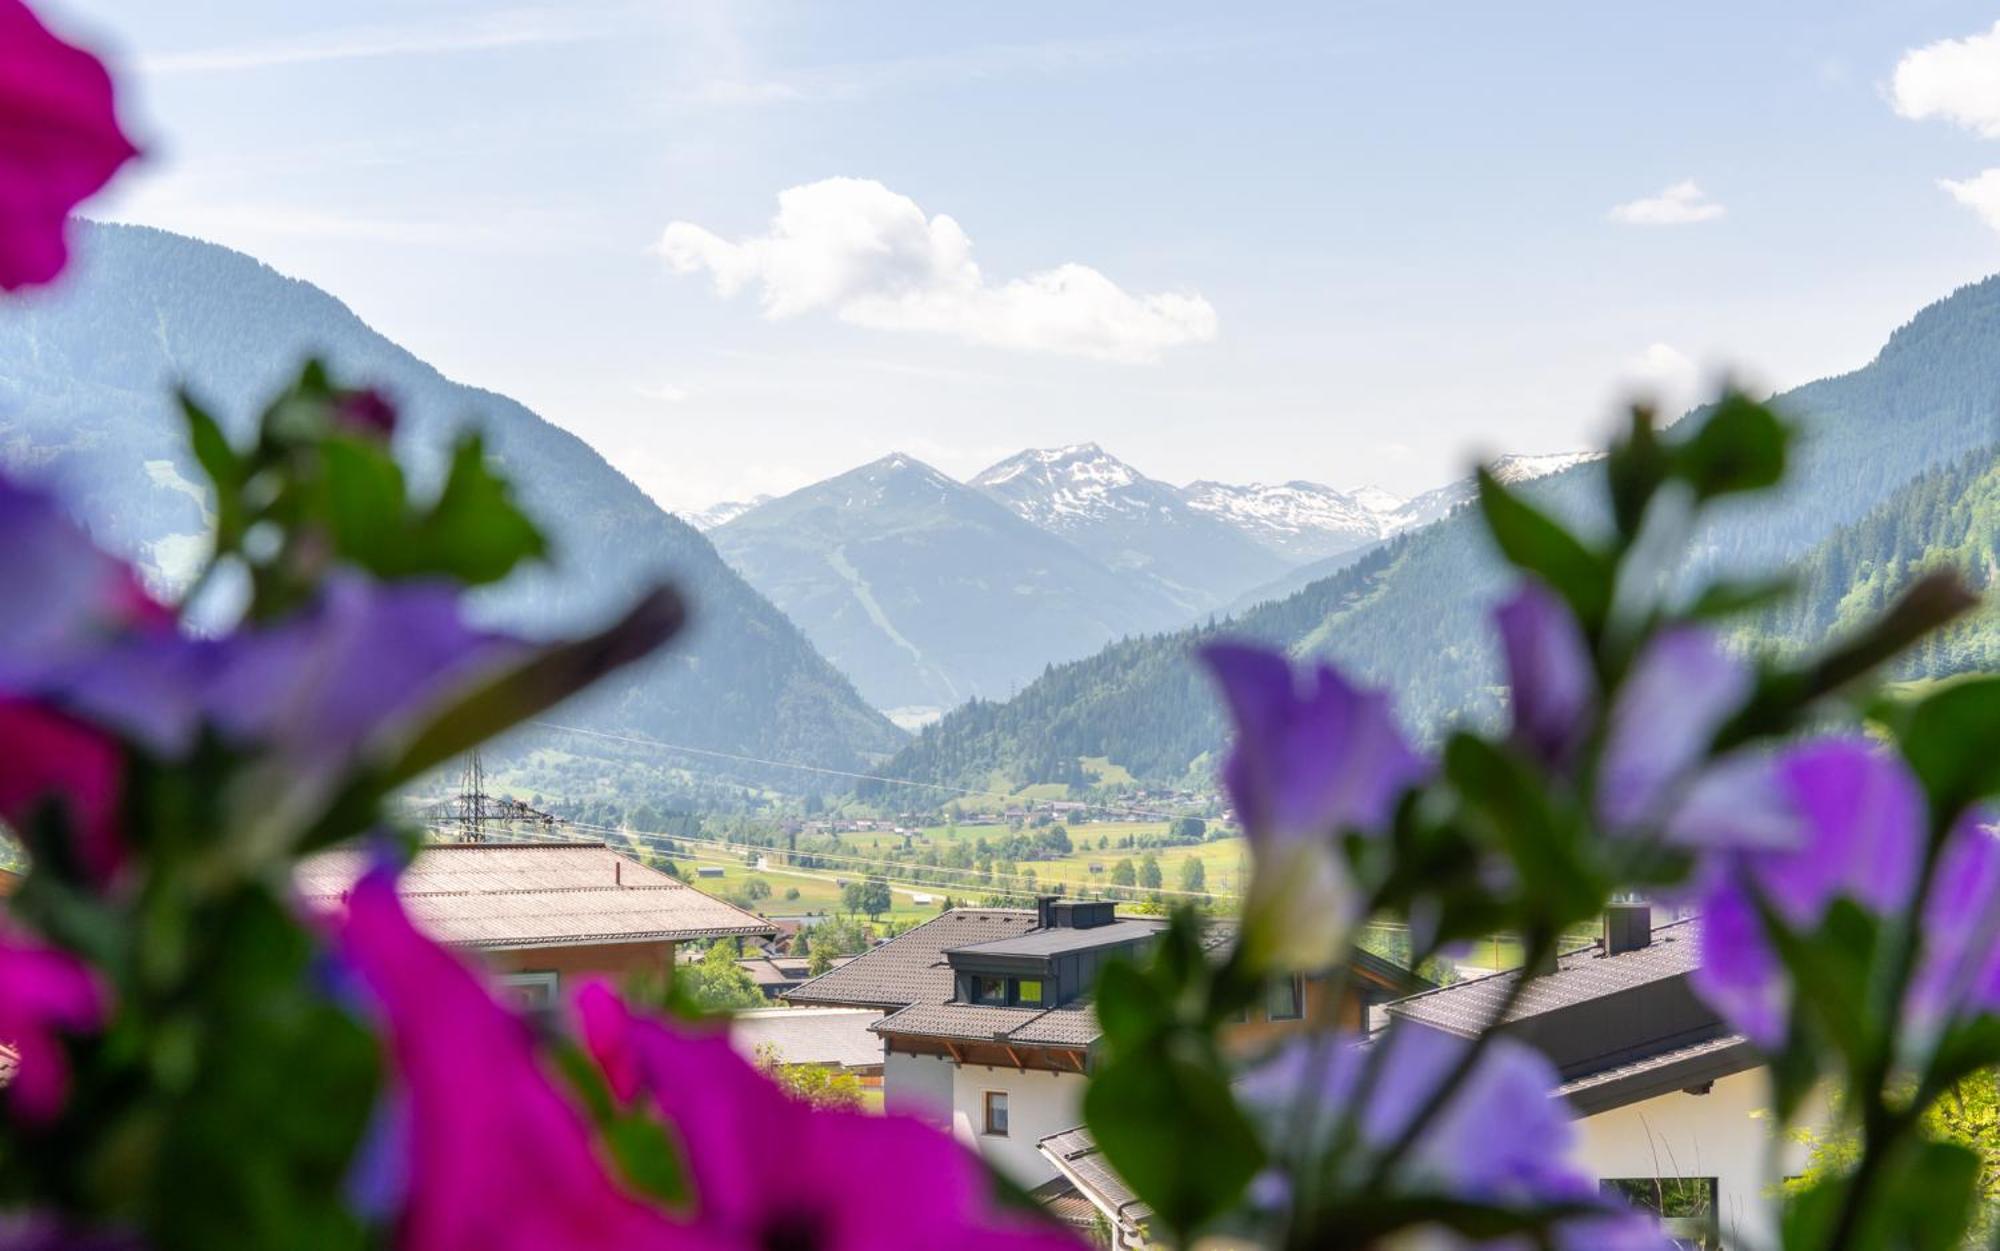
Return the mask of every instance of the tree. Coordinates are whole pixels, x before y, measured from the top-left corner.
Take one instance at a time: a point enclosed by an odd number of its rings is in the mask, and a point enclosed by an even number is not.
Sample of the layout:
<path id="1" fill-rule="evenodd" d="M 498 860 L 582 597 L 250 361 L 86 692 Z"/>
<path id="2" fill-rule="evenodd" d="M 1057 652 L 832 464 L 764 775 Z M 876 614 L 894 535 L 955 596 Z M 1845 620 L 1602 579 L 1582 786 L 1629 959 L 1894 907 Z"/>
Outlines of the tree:
<path id="1" fill-rule="evenodd" d="M 822 1065 L 806 1064 L 786 1064 L 781 1061 L 776 1047 L 767 1044 L 756 1050 L 756 1064 L 791 1096 L 819 1108 L 859 1109 L 863 1101 L 862 1087 L 856 1075 Z"/>
<path id="2" fill-rule="evenodd" d="M 1148 890 L 1160 890 L 1163 885 L 1163 876 L 1158 858 L 1151 852 L 1146 852 L 1141 861 L 1138 874 L 1140 886 Z"/>
<path id="3" fill-rule="evenodd" d="M 1111 882 L 1114 886 L 1131 887 L 1137 885 L 1137 872 L 1132 860 L 1128 857 L 1119 859 L 1114 865 L 1111 872 Z"/>
<path id="4" fill-rule="evenodd" d="M 1074 850 L 1072 840 L 1065 826 L 1058 824 L 1053 825 L 1037 834 L 1036 841 L 1037 848 L 1052 858 L 1070 855 Z"/>
<path id="5" fill-rule="evenodd" d="M 772 888 L 766 879 L 759 877 L 751 877 L 744 883 L 743 892 L 748 899 L 756 901 L 768 898 L 772 893 Z"/>
<path id="6" fill-rule="evenodd" d="M 808 927 L 801 925 L 796 934 L 792 937 L 788 954 L 794 958 L 807 958 L 811 953 L 811 945 Z"/>
<path id="7" fill-rule="evenodd" d="M 1199 894 L 1205 892 L 1206 884 L 1205 866 L 1202 860 L 1196 856 L 1190 856 L 1181 862 L 1179 873 L 1179 890 L 1191 894 Z"/>
<path id="8" fill-rule="evenodd" d="M 812 948 L 808 965 L 809 976 L 817 977 L 831 970 L 833 955 L 826 944 L 822 943 Z"/>
<path id="9" fill-rule="evenodd" d="M 737 963 L 738 952 L 732 940 L 718 940 L 710 946 L 700 962 L 682 968 L 678 974 L 690 994 L 699 1005 L 711 1011 L 730 1011 L 766 1006 L 768 1001 L 748 972 Z"/>
<path id="10" fill-rule="evenodd" d="M 1170 835 L 1179 841 L 1190 842 L 1200 842 L 1205 838 L 1207 830 L 1206 822 L 1201 818 L 1190 816 L 1184 816 L 1173 820 L 1170 829 Z"/>
<path id="11" fill-rule="evenodd" d="M 798 901 L 801 897 L 801 893 L 798 887 L 794 886 L 786 889 L 784 896 L 785 901 Z"/>
<path id="12" fill-rule="evenodd" d="M 861 881 L 852 881 L 842 888 L 843 907 L 851 914 L 864 913 L 872 919 L 890 910 L 893 906 L 893 899 L 890 888 L 885 878 L 874 876 Z"/>

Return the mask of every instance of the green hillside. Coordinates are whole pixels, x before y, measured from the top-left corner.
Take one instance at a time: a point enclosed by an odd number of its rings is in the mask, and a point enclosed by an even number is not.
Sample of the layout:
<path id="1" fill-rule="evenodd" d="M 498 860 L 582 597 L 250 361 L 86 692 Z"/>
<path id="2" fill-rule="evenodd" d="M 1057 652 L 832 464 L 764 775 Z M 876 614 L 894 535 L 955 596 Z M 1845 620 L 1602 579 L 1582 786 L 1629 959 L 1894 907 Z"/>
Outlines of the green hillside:
<path id="1" fill-rule="evenodd" d="M 106 543 L 140 561 L 162 582 L 186 576 L 204 548 L 206 502 L 172 402 L 172 387 L 184 381 L 239 434 L 264 400 L 308 352 L 327 357 L 341 377 L 383 386 L 403 409 L 396 449 L 418 481 L 436 477 L 454 432 L 473 422 L 552 540 L 552 562 L 511 580 L 482 607 L 491 618 L 531 633 L 550 633 L 601 620 L 654 577 L 671 577 L 693 605 L 693 625 L 678 645 L 563 714 L 604 731 L 635 732 L 699 748 L 851 769 L 894 751 L 903 736 L 859 697 L 788 619 L 729 569 L 704 537 L 660 508 L 580 440 L 506 397 L 456 383 L 371 329 L 335 298 L 228 249 L 144 227 L 97 226 L 83 232 L 78 262 L 58 289 L 0 308 L 0 468 L 57 480 L 84 522 Z"/>
<path id="2" fill-rule="evenodd" d="M 886 767 L 891 776 L 937 781 L 987 780 L 997 772 L 1016 783 L 1073 770 L 1075 756 L 1103 756 L 1144 778 L 1180 777 L 1224 740 L 1218 705 L 1189 658 L 1192 649 L 1212 634 L 1243 636 L 1336 660 L 1364 680 L 1393 686 L 1405 721 L 1427 734 L 1452 717 L 1489 714 L 1498 708 L 1497 666 L 1486 613 L 1506 579 L 1474 512 L 1462 512 L 1373 551 L 1348 569 L 1222 624 L 1116 644 L 1095 656 L 1053 669 L 1006 704 L 970 704 L 929 727 Z M 1875 359 L 1858 371 L 1798 387 L 1775 401 L 1802 429 L 1792 473 L 1780 493 L 1716 509 L 1693 539 L 1689 570 L 1750 575 L 1793 566 L 1843 527 L 1856 523 L 1900 488 L 2000 439 L 2000 279 L 1987 279 L 1932 305 L 1895 333 Z M 1587 464 L 1536 482 L 1527 490 L 1545 506 L 1588 528 L 1601 513 L 1600 464 Z"/>

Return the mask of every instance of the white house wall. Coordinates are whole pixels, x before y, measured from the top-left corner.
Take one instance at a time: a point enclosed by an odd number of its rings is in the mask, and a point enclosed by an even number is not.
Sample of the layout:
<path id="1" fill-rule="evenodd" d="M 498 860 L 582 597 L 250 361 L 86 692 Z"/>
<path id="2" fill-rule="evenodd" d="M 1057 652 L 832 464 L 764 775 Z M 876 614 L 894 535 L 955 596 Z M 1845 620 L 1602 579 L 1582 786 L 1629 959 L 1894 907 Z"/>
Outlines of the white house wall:
<path id="1" fill-rule="evenodd" d="M 944 1129 L 951 1129 L 954 1103 L 953 1084 L 954 1065 L 948 1058 L 907 1054 L 891 1051 L 885 1056 L 883 1089 L 885 1111 L 907 1114 Z"/>
<path id="2" fill-rule="evenodd" d="M 1716 1177 L 1718 1215 L 1725 1246 L 1735 1248 L 1774 1244 L 1772 1187 L 1781 1179 L 1767 1176 L 1768 1146 L 1774 1123 L 1766 1112 L 1770 1103 L 1766 1072 L 1759 1069 L 1716 1080 L 1707 1095 L 1674 1092 L 1577 1121 L 1574 1163 L 1597 1178 Z M 1780 1163 L 1786 1173 L 1799 1171 L 1798 1148 L 1787 1142 Z"/>
<path id="3" fill-rule="evenodd" d="M 1039 1139 L 1077 1127 L 1082 1122 L 1081 1101 L 1086 1080 L 1080 1075 L 969 1064 L 956 1069 L 953 1087 L 953 1132 L 1021 1186 L 1032 1187 L 1056 1176 L 1056 1170 L 1037 1149 Z M 1003 1138 L 982 1134 L 984 1123 L 984 1093 L 988 1091 L 1006 1091 L 1009 1097 L 1009 1134 Z"/>

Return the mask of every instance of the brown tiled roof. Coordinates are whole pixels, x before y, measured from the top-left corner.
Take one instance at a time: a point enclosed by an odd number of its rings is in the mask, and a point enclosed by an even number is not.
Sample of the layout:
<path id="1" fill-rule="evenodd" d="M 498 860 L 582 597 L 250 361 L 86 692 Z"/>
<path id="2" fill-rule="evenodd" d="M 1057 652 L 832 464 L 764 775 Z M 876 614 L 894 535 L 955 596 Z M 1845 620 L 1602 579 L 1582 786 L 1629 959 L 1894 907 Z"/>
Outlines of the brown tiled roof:
<path id="1" fill-rule="evenodd" d="M 1598 943 L 1562 955 L 1555 971 L 1532 980 L 1507 1014 L 1506 1023 L 1516 1022 L 1630 989 L 1690 973 L 1699 962 L 1699 930 L 1693 918 L 1654 927 L 1649 946 L 1608 958 Z M 1520 972 L 1511 969 L 1418 994 L 1387 1005 L 1388 1013 L 1469 1038 L 1486 1027 Z"/>
<path id="2" fill-rule="evenodd" d="M 422 848 L 399 880 L 399 893 L 415 924 L 437 942 L 470 948 L 509 949 L 691 939 L 772 933 L 768 922 L 599 845 L 568 842 L 527 844 L 451 844 Z M 293 875 L 298 894 L 315 908 L 334 909 L 371 860 L 367 852 L 338 849 L 306 859 Z"/>
<path id="3" fill-rule="evenodd" d="M 1058 1176 L 1030 1190 L 1028 1196 L 1057 1220 L 1073 1228 L 1087 1231 L 1093 1229 L 1099 1216 L 1097 1208 L 1066 1177 Z"/>
<path id="4" fill-rule="evenodd" d="M 877 1033 L 917 1035 L 973 1041 L 996 1041 L 1038 1046 L 1088 1048 L 1100 1033 L 1092 1007 L 1085 1001 L 1052 1008 L 1001 1007 L 958 1003 L 916 1004 L 886 1016 L 873 1027 Z"/>
<path id="5" fill-rule="evenodd" d="M 1063 1177 L 1070 1179 L 1099 1204 L 1115 1213 L 1122 1224 L 1141 1225 L 1150 1219 L 1150 1211 L 1103 1157 L 1087 1129 L 1082 1126 L 1040 1139 L 1037 1145 L 1039 1152 L 1056 1166 Z"/>
<path id="6" fill-rule="evenodd" d="M 801 985 L 784 996 L 791 1003 L 898 1008 L 921 1002 L 943 1004 L 955 993 L 953 974 L 943 955 L 946 950 L 1024 933 L 1036 926 L 1033 911 L 1004 909 L 955 909 L 933 918 L 842 966 Z"/>

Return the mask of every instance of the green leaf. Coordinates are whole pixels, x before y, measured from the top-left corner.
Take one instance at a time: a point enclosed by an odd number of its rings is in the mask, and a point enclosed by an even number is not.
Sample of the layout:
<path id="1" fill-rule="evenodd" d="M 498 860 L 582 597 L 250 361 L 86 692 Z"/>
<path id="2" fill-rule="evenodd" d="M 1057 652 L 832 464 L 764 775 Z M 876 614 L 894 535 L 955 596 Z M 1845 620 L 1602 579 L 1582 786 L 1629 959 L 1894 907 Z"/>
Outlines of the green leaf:
<path id="1" fill-rule="evenodd" d="M 1469 817 L 1488 833 L 1496 851 L 1502 851 L 1520 877 L 1519 895 L 1532 903 L 1537 920 L 1552 933 L 1600 913 L 1611 886 L 1592 870 L 1581 825 L 1552 807 L 1537 775 L 1519 760 L 1489 742 L 1468 733 L 1458 733 L 1447 742 L 1443 758 L 1445 772 L 1467 808 Z"/>
<path id="2" fill-rule="evenodd" d="M 320 446 L 322 471 L 321 520 L 330 535 L 337 553 L 345 560 L 379 576 L 391 577 L 428 570 L 412 569 L 412 561 L 421 562 L 423 553 L 410 544 L 405 522 L 407 508 L 404 475 L 386 447 L 378 443 L 345 436 L 327 437 Z"/>
<path id="3" fill-rule="evenodd" d="M 1687 482 L 1701 499 L 1771 487 L 1782 479 L 1790 430 L 1771 408 L 1733 391 L 1717 403 L 1690 438 L 1672 447 L 1671 460 L 1674 475 Z"/>
<path id="4" fill-rule="evenodd" d="M 1971 802 L 2000 791 L 2000 715 L 2000 674 L 1954 682 L 1921 701 L 1910 713 L 1901 740 L 1902 752 L 1924 785 L 1934 813 L 1942 817 L 1956 814 Z"/>
<path id="5" fill-rule="evenodd" d="M 1083 1098 L 1086 1122 L 1106 1160 L 1175 1235 L 1171 1245 L 1191 1245 L 1188 1235 L 1210 1223 L 1238 1201 L 1260 1168 L 1266 1156 L 1253 1128 L 1234 1102 L 1225 1069 L 1215 1056 L 1191 1056 L 1186 1049 L 1162 1045 L 1108 1057 L 1095 1072 Z"/>
<path id="6" fill-rule="evenodd" d="M 1594 633 L 1603 623 L 1610 602 L 1611 570 L 1608 563 L 1569 531 L 1499 481 L 1483 467 L 1478 472 L 1479 500 L 1490 534 L 1506 558 L 1517 567 L 1542 579 L 1568 602 L 1587 632 Z"/>
<path id="7" fill-rule="evenodd" d="M 188 393 L 183 391 L 178 394 L 178 402 L 188 427 L 191 451 L 213 486 L 217 513 L 217 550 L 232 550 L 241 537 L 245 524 L 245 510 L 242 494 L 246 473 L 244 463 L 227 439 L 218 422 Z"/>
<path id="8" fill-rule="evenodd" d="M 444 573 L 473 586 L 502 579 L 522 561 L 546 554 L 546 540 L 513 500 L 511 486 L 488 468 L 482 441 L 477 435 L 468 435 L 456 445 L 447 479 L 436 502 L 413 530 L 413 558 L 422 562 L 426 572 Z"/>
<path id="9" fill-rule="evenodd" d="M 1796 583 L 1789 577 L 1780 576 L 1766 579 L 1721 580 L 1708 585 L 1687 609 L 1687 615 L 1694 618 L 1712 620 L 1735 616 L 1765 608 L 1789 596 L 1795 589 Z"/>
<path id="10" fill-rule="evenodd" d="M 1654 411 L 1648 406 L 1636 405 L 1631 409 L 1629 430 L 1611 449 L 1606 464 L 1606 480 L 1609 488 L 1613 517 L 1621 533 L 1629 538 L 1637 535 L 1642 525 L 1646 508 L 1669 474 L 1670 461 L 1657 436 Z"/>

